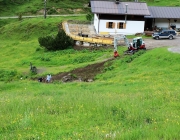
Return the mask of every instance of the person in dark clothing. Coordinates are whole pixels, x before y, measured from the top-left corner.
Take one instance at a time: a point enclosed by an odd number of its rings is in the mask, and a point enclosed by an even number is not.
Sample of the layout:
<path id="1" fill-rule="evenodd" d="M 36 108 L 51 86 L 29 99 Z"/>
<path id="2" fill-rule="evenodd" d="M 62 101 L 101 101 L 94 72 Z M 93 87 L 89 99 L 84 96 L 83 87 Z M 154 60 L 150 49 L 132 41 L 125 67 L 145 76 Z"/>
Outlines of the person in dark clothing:
<path id="1" fill-rule="evenodd" d="M 39 80 L 37 81 L 42 82 L 44 78 L 41 77 L 37 79 Z"/>

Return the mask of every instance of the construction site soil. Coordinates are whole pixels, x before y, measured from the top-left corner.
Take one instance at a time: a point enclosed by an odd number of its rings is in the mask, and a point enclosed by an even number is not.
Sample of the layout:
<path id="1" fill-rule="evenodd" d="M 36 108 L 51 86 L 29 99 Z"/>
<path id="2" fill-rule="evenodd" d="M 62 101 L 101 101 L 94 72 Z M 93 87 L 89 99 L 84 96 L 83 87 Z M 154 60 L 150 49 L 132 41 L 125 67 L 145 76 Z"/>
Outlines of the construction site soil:
<path id="1" fill-rule="evenodd" d="M 98 74 L 103 72 L 104 68 L 104 64 L 108 61 L 114 60 L 112 59 L 108 59 L 108 60 L 98 63 L 92 64 L 82 68 L 78 68 L 73 70 L 69 72 L 66 72 L 58 74 L 53 76 L 52 81 L 56 81 L 69 82 L 75 81 L 80 82 L 92 82 L 94 81 L 94 77 Z"/>
<path id="2" fill-rule="evenodd" d="M 112 60 L 116 59 L 112 57 L 113 58 L 108 59 L 98 63 L 92 64 L 82 68 L 78 68 L 71 71 L 67 72 L 60 73 L 56 75 L 52 75 L 52 78 L 51 83 L 56 81 L 63 82 L 74 82 L 72 81 L 81 82 L 93 82 L 96 75 L 101 73 L 103 72 L 105 67 L 104 65 L 106 62 L 110 62 L 107 64 L 111 65 Z M 180 53 L 180 39 L 178 36 L 176 39 L 170 40 L 163 40 L 145 39 L 146 47 L 147 49 L 151 49 L 155 48 L 160 47 L 170 46 L 170 48 L 168 48 L 168 50 L 176 53 Z M 84 49 L 88 49 L 86 48 L 93 49 L 89 47 L 75 46 L 74 45 L 74 49 L 79 50 Z M 112 48 L 113 51 L 113 46 L 108 46 L 111 48 Z M 42 82 L 46 82 L 45 80 Z M 44 79 L 46 78 L 45 76 Z"/>
<path id="3" fill-rule="evenodd" d="M 102 73 L 104 70 L 105 65 L 103 65 L 107 62 L 109 63 L 105 66 L 111 65 L 111 61 L 115 59 L 112 56 L 112 58 L 105 60 L 101 62 L 89 65 L 86 65 L 88 66 L 82 68 L 78 68 L 68 72 L 64 72 L 54 75 L 52 75 L 52 79 L 51 79 L 50 83 L 57 82 L 74 82 L 72 81 L 77 82 L 92 82 L 96 79 L 94 79 L 96 75 Z M 42 83 L 43 82 L 46 83 L 46 77 L 42 77 L 43 79 Z M 34 80 L 36 80 L 35 78 Z"/>

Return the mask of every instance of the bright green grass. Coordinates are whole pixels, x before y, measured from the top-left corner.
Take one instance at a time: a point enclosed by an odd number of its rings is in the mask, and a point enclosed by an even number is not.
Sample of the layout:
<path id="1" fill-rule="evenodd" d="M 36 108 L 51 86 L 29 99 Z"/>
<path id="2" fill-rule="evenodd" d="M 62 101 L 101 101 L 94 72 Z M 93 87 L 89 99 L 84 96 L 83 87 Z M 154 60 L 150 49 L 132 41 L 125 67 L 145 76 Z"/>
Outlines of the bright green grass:
<path id="1" fill-rule="evenodd" d="M 19 40 L 26 40 L 31 39 L 32 41 L 32 38 L 37 40 L 38 37 L 43 36 L 52 35 L 56 35 L 58 31 L 58 27 L 62 20 L 70 20 L 68 19 L 75 20 L 86 20 L 86 18 L 85 16 L 77 17 L 71 17 L 67 16 L 69 17 L 47 17 L 45 20 L 43 17 L 37 18 L 27 18 L 20 21 L 18 21 L 18 19 L 15 21 L 5 25 L 6 26 L 1 27 L 0 34 L 1 34 L 0 38 L 5 39 L 12 40 L 16 39 L 18 43 Z M 4 21 L 9 21 L 9 19 L 4 19 Z"/>
<path id="2" fill-rule="evenodd" d="M 30 1 L 23 1 L 19 2 L 15 1 L 14 4 L 11 0 L 11 3 L 7 3 L 6 5 L 0 5 L 0 16 L 14 16 L 20 14 L 18 13 L 22 13 L 24 15 L 30 15 L 39 14 L 38 12 L 44 9 L 44 0 L 32 0 Z M 86 11 L 83 6 L 89 2 L 89 0 L 75 0 L 77 1 L 69 0 L 62 0 L 58 2 L 57 2 L 49 0 L 47 2 L 47 8 L 50 12 L 50 9 L 53 10 L 53 7 L 57 9 L 61 9 L 61 12 L 58 14 L 74 14 L 73 9 L 81 9 L 83 10 L 79 13 L 86 13 Z M 180 1 L 178 0 L 168 1 L 170 0 L 139 0 L 139 2 L 146 2 L 148 6 L 180 6 Z M 56 14 L 55 12 L 54 14 Z"/>
<path id="3" fill-rule="evenodd" d="M 1 110 L 0 122 L 1 126 L 1 138 L 16 139 L 38 139 L 38 137 L 41 139 L 141 139 L 180 139 L 180 115 L 179 111 L 180 101 L 180 96 L 178 92 L 180 88 L 178 83 L 180 83 L 177 63 L 180 59 L 179 55 L 168 52 L 166 48 L 161 48 L 159 49 L 151 50 L 137 57 L 130 63 L 125 63 L 123 58 L 114 60 L 114 69 L 105 73 L 100 75 L 95 83 L 63 83 L 45 84 L 23 80 L 4 84 L 0 82 L 1 92 L 0 96 Z M 164 64 L 160 63 L 163 59 Z"/>
<path id="4" fill-rule="evenodd" d="M 1 16 L 14 16 L 20 14 L 18 13 L 22 13 L 24 15 L 32 15 L 39 14 L 38 12 L 42 10 L 44 10 L 44 0 L 33 0 L 29 1 L 22 1 L 19 3 L 15 1 L 14 3 L 12 2 L 5 5 L 0 5 L 1 10 L 0 15 Z M 74 1 L 70 0 L 62 0 L 58 2 L 54 2 L 49 0 L 47 0 L 46 7 L 48 10 L 53 9 L 53 7 L 57 9 L 61 9 L 60 15 L 61 14 L 67 14 L 72 13 L 70 9 L 77 9 L 82 8 L 80 9 L 84 10 L 84 4 L 87 4 L 88 2 L 88 0 L 81 0 L 83 1 L 78 0 Z"/>
<path id="5" fill-rule="evenodd" d="M 51 73 L 53 74 L 64 71 L 68 71 L 78 67 L 81 67 L 91 63 L 95 63 L 103 60 L 112 57 L 113 53 L 113 49 L 108 50 L 90 51 L 85 50 L 79 52 L 71 49 L 62 51 L 52 52 L 47 52 L 40 48 L 36 38 L 45 34 L 43 32 L 55 34 L 55 27 L 46 28 L 48 24 L 51 20 L 53 26 L 63 19 L 55 18 L 48 18 L 47 20 L 41 19 L 31 19 L 23 20 L 21 24 L 23 28 L 27 27 L 29 23 L 33 24 L 32 32 L 28 38 L 24 38 L 21 34 L 23 34 L 24 30 L 18 30 L 19 21 L 7 25 L 2 28 L 3 34 L 0 34 L 0 53 L 1 57 L 0 62 L 0 78 L 5 78 L 11 75 L 15 74 L 15 80 L 8 82 L 8 80 L 0 81 L 0 137 L 2 140 L 11 139 L 15 140 L 34 139 L 52 140 L 61 139 L 74 139 L 101 140 L 105 139 L 138 140 L 180 139 L 180 90 L 179 69 L 180 56 L 179 54 L 168 52 L 166 48 L 159 48 L 147 51 L 144 53 L 139 52 L 131 56 L 123 56 L 123 51 L 127 48 L 119 47 L 120 57 L 114 60 L 111 66 L 107 65 L 103 73 L 96 76 L 95 82 L 89 83 L 78 82 L 70 83 L 63 83 L 59 81 L 49 84 L 38 83 L 37 81 L 31 81 L 28 74 L 29 72 L 29 63 L 31 62 L 38 68 L 45 70 L 42 74 Z M 6 37 L 9 32 L 14 30 L 15 32 L 11 34 L 11 39 Z M 42 20 L 41 26 L 37 24 Z M 47 31 L 40 32 L 42 28 Z"/>
<path id="6" fill-rule="evenodd" d="M 146 0 L 146 1 L 149 7 L 150 6 L 180 6 L 180 1 L 178 0 L 171 1 L 167 0 Z"/>
<path id="7" fill-rule="evenodd" d="M 72 20 L 85 20 L 84 16 L 80 17 L 61 17 L 42 19 L 44 18 L 36 18 L 24 19 L 21 21 L 14 21 L 9 24 L 5 24 L 0 31 L 2 33 L 0 37 L 2 41 L 0 43 L 0 47 L 4 50 L 0 52 L 1 57 L 0 62 L 1 68 L 0 72 L 0 76 L 5 75 L 0 78 L 0 81 L 4 80 L 7 81 L 14 79 L 18 79 L 21 77 L 27 77 L 32 76 L 30 72 L 30 62 L 37 67 L 38 71 L 40 71 L 40 75 L 45 75 L 49 73 L 55 74 L 64 71 L 68 71 L 78 67 L 82 67 L 95 62 L 102 61 L 107 58 L 112 57 L 113 53 L 113 49 L 111 50 L 87 51 L 89 50 L 77 51 L 71 49 L 62 51 L 50 52 L 45 51 L 44 49 L 40 47 L 38 41 L 38 37 L 50 35 L 56 35 L 58 31 L 58 26 L 62 20 L 68 20 L 69 18 Z M 10 78 L 8 78 L 8 75 L 11 75 Z"/>
<path id="8" fill-rule="evenodd" d="M 90 51 L 88 50 L 78 51 L 71 49 L 66 50 L 62 51 L 51 52 L 47 52 L 38 46 L 39 45 L 37 41 L 38 40 L 26 41 L 16 43 L 12 43 L 8 45 L 2 46 L 3 51 L 0 52 L 2 59 L 0 59 L 1 70 L 15 70 L 19 73 L 23 73 L 18 76 L 23 77 L 29 76 L 30 62 L 35 66 L 42 72 L 41 74 L 51 73 L 55 74 L 61 72 L 74 69 L 75 68 L 84 66 L 88 64 L 94 63 L 100 61 L 102 61 L 107 58 L 112 57 L 113 53 L 113 50 L 109 49 L 108 50 Z M 5 44 L 6 43 L 2 42 L 1 43 Z"/>

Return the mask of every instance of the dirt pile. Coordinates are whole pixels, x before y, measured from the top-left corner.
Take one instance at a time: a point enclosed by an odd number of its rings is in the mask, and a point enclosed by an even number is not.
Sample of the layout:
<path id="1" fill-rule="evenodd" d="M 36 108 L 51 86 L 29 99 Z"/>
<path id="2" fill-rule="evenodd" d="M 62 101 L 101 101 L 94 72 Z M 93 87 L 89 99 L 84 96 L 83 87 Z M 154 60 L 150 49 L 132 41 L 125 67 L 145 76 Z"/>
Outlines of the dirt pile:
<path id="1" fill-rule="evenodd" d="M 92 82 L 94 81 L 94 77 L 98 74 L 102 73 L 105 67 L 104 64 L 109 61 L 113 60 L 114 59 L 110 59 L 99 63 L 93 64 L 87 66 L 82 68 L 78 68 L 68 72 L 60 73 L 56 75 L 53 75 L 52 77 L 52 81 L 56 81 L 69 82 L 77 81 L 82 82 Z"/>

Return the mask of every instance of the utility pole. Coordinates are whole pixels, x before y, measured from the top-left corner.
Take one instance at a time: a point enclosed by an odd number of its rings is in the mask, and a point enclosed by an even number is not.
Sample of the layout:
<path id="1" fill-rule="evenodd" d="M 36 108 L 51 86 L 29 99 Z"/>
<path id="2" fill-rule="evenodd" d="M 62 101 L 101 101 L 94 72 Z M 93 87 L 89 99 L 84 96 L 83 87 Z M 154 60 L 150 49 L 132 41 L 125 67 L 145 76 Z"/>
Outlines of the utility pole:
<path id="1" fill-rule="evenodd" d="M 126 8 L 125 15 L 125 24 L 127 21 L 127 10 L 128 4 L 125 4 Z"/>
<path id="2" fill-rule="evenodd" d="M 44 17 L 46 20 L 46 0 L 44 0 Z"/>

